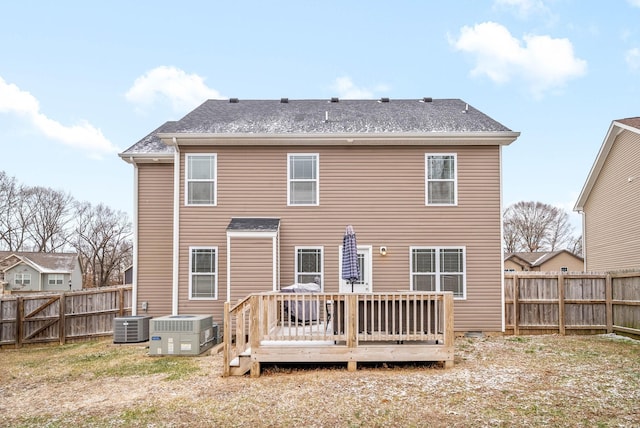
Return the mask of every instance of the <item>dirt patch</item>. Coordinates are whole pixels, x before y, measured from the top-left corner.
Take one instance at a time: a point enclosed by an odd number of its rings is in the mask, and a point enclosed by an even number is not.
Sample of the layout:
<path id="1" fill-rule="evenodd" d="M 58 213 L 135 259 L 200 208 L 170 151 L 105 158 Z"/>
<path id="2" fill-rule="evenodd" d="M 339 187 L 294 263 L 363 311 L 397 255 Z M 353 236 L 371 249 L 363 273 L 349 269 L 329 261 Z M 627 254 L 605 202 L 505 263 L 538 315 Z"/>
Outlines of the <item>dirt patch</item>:
<path id="1" fill-rule="evenodd" d="M 455 367 L 447 370 L 432 364 L 384 364 L 360 365 L 356 372 L 347 372 L 345 366 L 309 366 L 264 365 L 261 378 L 238 377 L 222 378 L 222 355 L 216 353 L 198 357 L 148 357 L 146 346 L 118 345 L 103 341 L 61 346 L 0 351 L 0 426 L 188 427 L 211 426 L 256 427 L 303 426 L 307 427 L 434 426 L 603 426 L 629 427 L 640 425 L 640 342 L 612 335 L 594 336 L 552 336 L 456 338 Z"/>

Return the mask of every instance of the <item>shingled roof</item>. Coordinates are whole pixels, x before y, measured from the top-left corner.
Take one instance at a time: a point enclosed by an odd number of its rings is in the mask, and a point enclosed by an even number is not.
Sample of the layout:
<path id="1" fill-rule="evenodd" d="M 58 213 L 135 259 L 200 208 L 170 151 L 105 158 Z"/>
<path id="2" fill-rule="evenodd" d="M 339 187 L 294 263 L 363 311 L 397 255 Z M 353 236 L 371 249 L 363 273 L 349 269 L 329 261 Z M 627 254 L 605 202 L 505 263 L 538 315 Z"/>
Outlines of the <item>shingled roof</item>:
<path id="1" fill-rule="evenodd" d="M 12 266 L 20 262 L 27 263 L 37 270 L 42 273 L 63 273 L 72 272 L 75 268 L 78 257 L 76 253 L 54 253 L 32 252 L 22 252 L 0 251 L 0 271 L 3 271 Z"/>
<path id="2" fill-rule="evenodd" d="M 204 135 L 212 137 L 235 136 L 297 136 L 301 135 L 368 136 L 383 136 L 406 135 L 421 136 L 439 134 L 507 134 L 514 139 L 519 135 L 460 99 L 415 99 L 339 100 L 334 98 L 330 100 L 237 100 L 208 100 L 178 121 L 165 123 L 119 155 L 124 158 L 138 154 L 173 154 L 173 148 L 160 140 L 174 136 Z"/>

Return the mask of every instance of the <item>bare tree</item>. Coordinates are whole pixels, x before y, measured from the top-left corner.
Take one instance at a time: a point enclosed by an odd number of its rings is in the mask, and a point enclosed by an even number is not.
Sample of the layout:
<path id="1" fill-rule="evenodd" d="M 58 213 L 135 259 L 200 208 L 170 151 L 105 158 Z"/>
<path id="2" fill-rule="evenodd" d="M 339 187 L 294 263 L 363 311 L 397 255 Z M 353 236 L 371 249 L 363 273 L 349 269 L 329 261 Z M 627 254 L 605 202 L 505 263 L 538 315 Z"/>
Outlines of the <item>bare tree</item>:
<path id="1" fill-rule="evenodd" d="M 74 246 L 79 254 L 85 278 L 84 282 L 85 286 L 93 286 L 100 287 L 120 282 L 122 270 L 131 259 L 132 244 L 130 240 L 131 236 L 131 224 L 124 212 L 116 211 L 102 204 L 94 206 L 88 203 L 83 203 L 77 205 L 75 236 Z"/>
<path id="2" fill-rule="evenodd" d="M 22 251 L 27 238 L 27 232 L 31 224 L 31 217 L 26 208 L 28 205 L 25 196 L 24 188 L 17 183 L 15 178 L 8 176 L 4 171 L 0 171 L 0 247 L 10 251 Z"/>
<path id="3" fill-rule="evenodd" d="M 571 244 L 568 248 L 572 253 L 581 257 L 584 257 L 583 252 L 583 239 L 582 235 L 581 235 L 571 240 Z"/>
<path id="4" fill-rule="evenodd" d="M 504 229 L 503 233 L 505 250 L 509 252 L 524 251 L 530 252 L 543 251 L 553 251 L 566 248 L 571 243 L 573 238 L 572 234 L 573 230 L 567 213 L 562 209 L 540 202 L 526 202 L 522 201 L 508 207 L 505 211 L 503 217 Z"/>
<path id="5" fill-rule="evenodd" d="M 38 186 L 25 189 L 25 194 L 29 202 L 28 205 L 30 213 L 31 224 L 27 230 L 34 251 L 39 252 L 51 252 L 60 251 L 67 244 L 70 233 L 68 227 L 72 219 L 71 215 L 74 201 L 71 195 L 48 188 Z"/>
<path id="6" fill-rule="evenodd" d="M 516 223 L 510 218 L 505 218 L 503 221 L 503 230 L 504 250 L 509 253 L 517 252 L 519 249 L 519 237 Z"/>

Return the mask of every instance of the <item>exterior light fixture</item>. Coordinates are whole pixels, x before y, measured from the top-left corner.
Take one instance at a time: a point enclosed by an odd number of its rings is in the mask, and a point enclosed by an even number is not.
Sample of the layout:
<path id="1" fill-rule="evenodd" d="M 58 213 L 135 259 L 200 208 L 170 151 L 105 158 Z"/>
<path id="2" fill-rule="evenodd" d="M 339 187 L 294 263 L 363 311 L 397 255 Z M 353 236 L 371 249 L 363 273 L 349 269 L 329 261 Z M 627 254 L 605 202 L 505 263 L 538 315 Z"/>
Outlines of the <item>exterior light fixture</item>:
<path id="1" fill-rule="evenodd" d="M 379 248 L 379 252 L 381 256 L 386 256 L 387 252 L 387 248 L 386 246 L 382 246 Z"/>

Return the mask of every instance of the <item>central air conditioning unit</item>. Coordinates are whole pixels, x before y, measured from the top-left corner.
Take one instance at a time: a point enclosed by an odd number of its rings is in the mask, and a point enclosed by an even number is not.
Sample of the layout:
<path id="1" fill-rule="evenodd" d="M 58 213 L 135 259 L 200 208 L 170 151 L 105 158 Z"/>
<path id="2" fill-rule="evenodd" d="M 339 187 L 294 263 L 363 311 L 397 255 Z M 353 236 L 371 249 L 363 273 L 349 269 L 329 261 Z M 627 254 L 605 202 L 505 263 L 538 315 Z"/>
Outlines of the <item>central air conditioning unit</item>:
<path id="1" fill-rule="evenodd" d="M 149 316 L 123 316 L 123 317 L 114 317 L 113 333 L 114 331 L 114 343 L 137 343 L 149 341 L 149 320 L 153 317 Z"/>
<path id="2" fill-rule="evenodd" d="M 149 355 L 198 355 L 211 348 L 217 340 L 217 331 L 214 335 L 214 328 L 213 317 L 209 315 L 173 315 L 154 318 L 150 321 L 150 334 Z"/>

